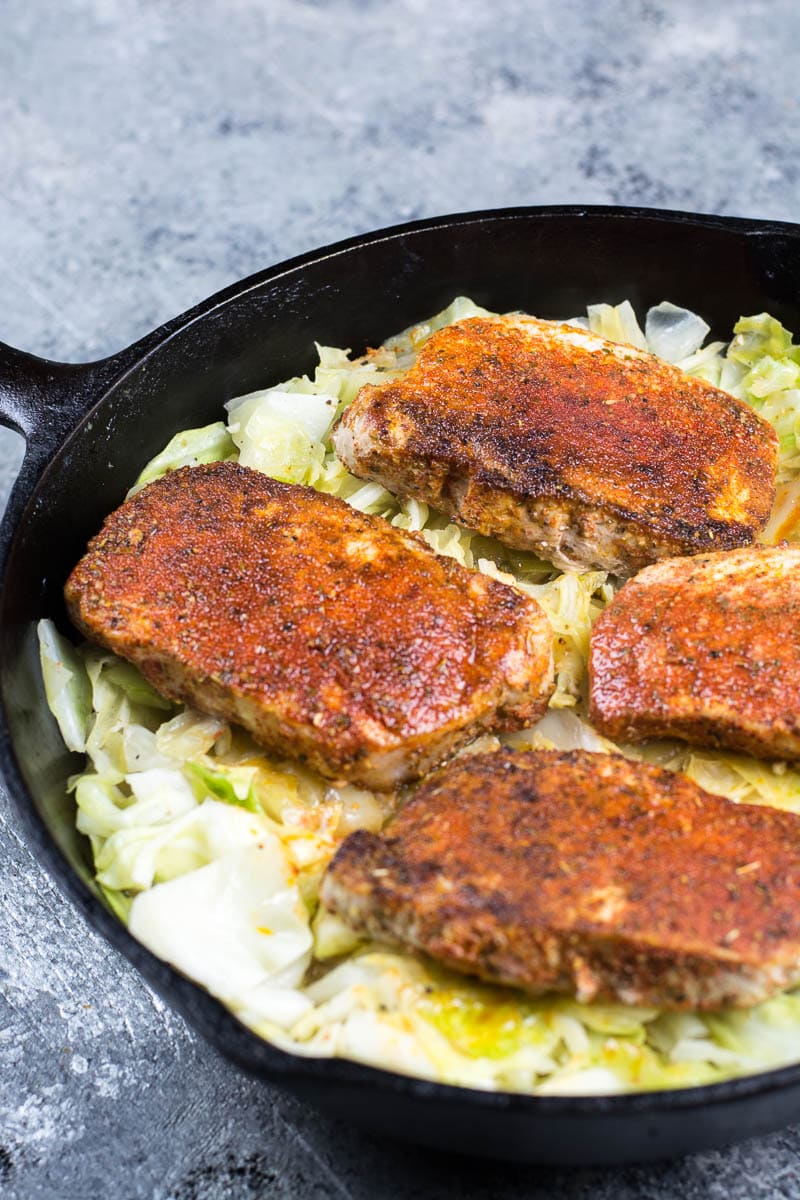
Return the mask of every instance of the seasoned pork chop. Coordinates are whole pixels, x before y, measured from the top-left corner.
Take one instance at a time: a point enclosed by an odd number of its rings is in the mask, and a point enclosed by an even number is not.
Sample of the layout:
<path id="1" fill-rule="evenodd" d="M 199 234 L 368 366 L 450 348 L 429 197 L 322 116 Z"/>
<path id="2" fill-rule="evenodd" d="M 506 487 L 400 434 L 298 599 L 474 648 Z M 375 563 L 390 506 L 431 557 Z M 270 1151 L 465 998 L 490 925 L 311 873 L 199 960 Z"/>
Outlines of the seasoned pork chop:
<path id="1" fill-rule="evenodd" d="M 363 387 L 334 433 L 337 455 L 353 473 L 435 506 L 470 528 L 564 565 L 584 564 L 626 575 L 664 557 L 749 544 L 767 521 L 774 496 L 778 441 L 770 425 L 733 397 L 647 353 L 576 328 L 523 316 L 467 319 L 436 332 L 423 347 L 414 366 L 398 380 Z"/>
<path id="2" fill-rule="evenodd" d="M 461 758 L 426 781 L 381 836 L 359 830 L 346 839 L 328 869 L 322 885 L 322 901 L 360 933 L 417 949 L 460 971 L 534 992 L 562 991 L 584 1000 L 602 999 L 677 1009 L 751 1005 L 800 979 L 800 817 L 782 811 L 733 803 L 705 792 L 686 778 L 615 754 L 504 751 Z"/>
<path id="3" fill-rule="evenodd" d="M 734 551 L 670 560 L 651 566 L 624 585 L 593 627 L 590 661 L 591 721 L 603 733 L 616 740 L 631 741 L 670 736 L 701 745 L 727 748 L 767 758 L 800 760 L 800 546 L 755 546 Z"/>
<path id="4" fill-rule="evenodd" d="M 434 554 L 422 540 L 311 489 L 285 484 L 230 462 L 173 471 L 148 486 L 112 513 L 67 582 L 66 595 L 73 622 L 87 636 L 135 663 L 161 693 L 245 726 L 267 748 L 308 763 L 323 774 L 385 790 L 421 774 L 480 731 L 523 727 L 541 716 L 552 688 L 551 629 L 539 606 L 513 589 Z"/>

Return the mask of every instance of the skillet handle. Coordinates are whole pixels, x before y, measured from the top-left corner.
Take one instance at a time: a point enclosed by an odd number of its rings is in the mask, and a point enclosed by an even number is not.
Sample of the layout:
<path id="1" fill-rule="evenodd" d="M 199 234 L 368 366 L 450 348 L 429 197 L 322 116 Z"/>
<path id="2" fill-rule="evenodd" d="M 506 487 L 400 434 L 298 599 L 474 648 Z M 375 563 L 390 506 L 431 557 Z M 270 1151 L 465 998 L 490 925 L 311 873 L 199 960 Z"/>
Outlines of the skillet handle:
<path id="1" fill-rule="evenodd" d="M 26 439 L 26 461 L 35 460 L 40 464 L 46 462 L 100 393 L 101 387 L 118 366 L 113 358 L 87 364 L 69 364 L 42 359 L 0 342 L 0 424 L 19 432 Z"/>

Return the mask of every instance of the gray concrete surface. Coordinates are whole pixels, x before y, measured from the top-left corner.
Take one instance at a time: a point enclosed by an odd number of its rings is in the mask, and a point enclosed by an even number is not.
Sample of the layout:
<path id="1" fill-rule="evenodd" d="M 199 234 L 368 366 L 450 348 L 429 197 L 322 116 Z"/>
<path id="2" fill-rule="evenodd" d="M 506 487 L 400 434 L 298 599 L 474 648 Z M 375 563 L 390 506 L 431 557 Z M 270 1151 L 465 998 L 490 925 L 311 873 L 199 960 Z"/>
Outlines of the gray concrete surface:
<path id="1" fill-rule="evenodd" d="M 110 353 L 237 277 L 316 244 L 414 216 L 495 205 L 556 202 L 631 203 L 797 219 L 800 123 L 797 83 L 800 11 L 795 0 L 578 0 L 572 3 L 457 0 L 61 0 L 0 0 L 0 339 L 48 356 L 76 360 Z M 27 852 L 3 798 L 0 802 L 0 1194 L 10 1200 L 96 1196 L 220 1200 L 224 1197 L 488 1198 L 763 1198 L 800 1196 L 800 1129 L 659 1168 L 569 1173 L 476 1164 L 380 1142 L 241 1078 L 159 1003 L 135 974 L 77 918 Z M 5 432 L 0 440 L 0 481 L 3 499 L 19 459 L 19 440 Z"/>

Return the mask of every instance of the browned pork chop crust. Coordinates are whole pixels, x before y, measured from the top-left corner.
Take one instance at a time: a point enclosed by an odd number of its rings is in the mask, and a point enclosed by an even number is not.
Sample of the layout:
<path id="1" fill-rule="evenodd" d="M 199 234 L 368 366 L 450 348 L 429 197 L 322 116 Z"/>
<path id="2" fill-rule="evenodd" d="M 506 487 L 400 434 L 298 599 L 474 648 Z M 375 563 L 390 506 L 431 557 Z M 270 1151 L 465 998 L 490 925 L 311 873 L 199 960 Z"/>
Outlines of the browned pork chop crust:
<path id="1" fill-rule="evenodd" d="M 552 689 L 552 631 L 540 607 L 519 592 L 434 553 L 423 540 L 312 489 L 282 483 L 230 462 L 173 471 L 145 488 L 112 513 L 67 582 L 66 597 L 72 620 L 85 635 L 135 663 L 161 693 L 245 726 L 268 749 L 304 761 L 323 774 L 386 790 L 419 775 L 481 731 L 518 728 L 539 719 Z"/>
<path id="2" fill-rule="evenodd" d="M 564 565 L 584 564 L 626 574 L 664 557 L 749 544 L 767 521 L 774 498 L 778 438 L 769 424 L 735 398 L 643 351 L 606 340 L 584 330 L 523 315 L 463 320 L 432 335 L 407 373 L 389 383 L 364 386 L 334 432 L 337 454 L 353 473 L 431 504 L 471 528 Z"/>
<path id="3" fill-rule="evenodd" d="M 739 805 L 705 792 L 683 776 L 610 754 L 503 751 L 460 758 L 425 782 L 381 836 L 359 830 L 346 839 L 328 869 L 322 885 L 322 901 L 360 933 L 412 947 L 460 971 L 536 993 L 551 990 L 572 993 L 582 1000 L 603 999 L 677 1009 L 751 1005 L 800 978 L 800 816 L 762 807 Z"/>
<path id="4" fill-rule="evenodd" d="M 598 620 L 592 633 L 590 659 L 590 720 L 603 733 L 620 742 L 672 736 L 699 745 L 726 748 L 768 758 L 800 760 L 800 546 L 755 546 L 734 551 L 666 561 L 647 568 L 623 587 Z"/>

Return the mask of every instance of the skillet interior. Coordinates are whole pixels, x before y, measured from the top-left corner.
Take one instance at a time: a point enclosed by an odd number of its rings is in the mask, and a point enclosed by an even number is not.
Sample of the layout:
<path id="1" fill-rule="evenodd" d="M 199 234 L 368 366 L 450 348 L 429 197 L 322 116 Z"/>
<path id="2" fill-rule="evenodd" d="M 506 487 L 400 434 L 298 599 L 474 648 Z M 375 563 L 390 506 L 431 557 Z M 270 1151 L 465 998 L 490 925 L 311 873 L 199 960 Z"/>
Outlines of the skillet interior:
<path id="1" fill-rule="evenodd" d="M 483 1154 L 553 1163 L 618 1162 L 660 1157 L 751 1135 L 783 1124 L 800 1114 L 800 1067 L 684 1092 L 590 1099 L 500 1096 L 430 1084 L 335 1060 L 303 1060 L 277 1052 L 243 1028 L 214 999 L 143 950 L 96 899 L 87 844 L 74 830 L 74 805 L 65 799 L 65 781 L 81 760 L 66 753 L 43 698 L 34 632 L 35 620 L 49 614 L 65 625 L 61 595 L 64 578 L 107 513 L 118 504 L 141 467 L 178 430 L 218 420 L 224 400 L 314 367 L 313 341 L 361 350 L 465 294 L 493 310 L 523 309 L 545 317 L 570 317 L 589 302 L 631 300 L 639 310 L 665 298 L 698 310 L 723 339 L 740 313 L 768 310 L 795 330 L 800 329 L 800 228 L 633 210 L 558 209 L 505 212 L 423 222 L 321 251 L 239 284 L 89 373 L 53 370 L 52 388 L 63 397 L 62 407 L 29 414 L 31 452 L 3 522 L 5 575 L 0 605 L 0 682 L 5 708 L 0 757 L 5 780 L 44 862 L 90 919 L 202 1033 L 242 1066 L 370 1127 L 434 1145 Z M 41 476 L 38 462 L 65 437 Z M 92 411 L 70 434 L 78 408 Z"/>

